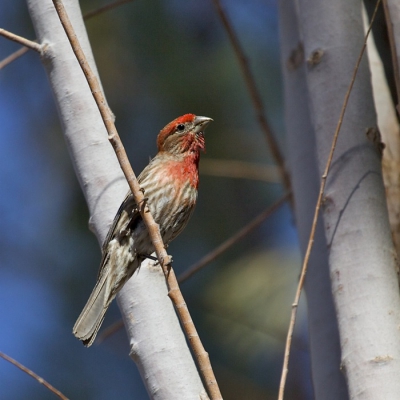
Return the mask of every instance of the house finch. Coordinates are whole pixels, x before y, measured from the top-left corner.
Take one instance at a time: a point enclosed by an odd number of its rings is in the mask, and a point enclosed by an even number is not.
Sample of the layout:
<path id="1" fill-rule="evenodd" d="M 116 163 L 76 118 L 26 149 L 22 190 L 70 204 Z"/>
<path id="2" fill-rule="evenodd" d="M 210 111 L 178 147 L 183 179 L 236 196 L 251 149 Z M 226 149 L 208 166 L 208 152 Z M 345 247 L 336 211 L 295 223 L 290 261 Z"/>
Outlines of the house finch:
<path id="1" fill-rule="evenodd" d="M 200 153 L 205 147 L 204 130 L 212 119 L 191 114 L 186 114 L 172 121 L 161 130 L 157 139 L 158 153 L 138 177 L 139 182 L 153 217 L 159 225 L 161 235 L 165 244 L 169 244 L 185 227 L 195 207 L 199 180 L 198 169 Z M 145 258 L 154 252 L 154 248 L 133 196 L 130 190 L 118 211 L 112 225 L 104 242 L 102 250 L 102 259 L 97 281 L 88 301 L 76 322 L 73 328 L 74 335 L 78 338 L 88 347 L 92 344 L 101 325 L 108 307 L 119 291 Z"/>

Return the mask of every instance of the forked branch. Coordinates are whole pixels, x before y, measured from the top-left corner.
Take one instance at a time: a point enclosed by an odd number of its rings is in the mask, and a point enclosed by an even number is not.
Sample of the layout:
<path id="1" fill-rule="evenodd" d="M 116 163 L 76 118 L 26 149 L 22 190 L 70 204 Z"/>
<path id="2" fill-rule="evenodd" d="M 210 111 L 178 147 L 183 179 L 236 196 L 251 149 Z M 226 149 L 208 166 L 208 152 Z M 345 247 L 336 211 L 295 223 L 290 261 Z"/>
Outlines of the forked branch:
<path id="1" fill-rule="evenodd" d="M 106 12 L 115 8 L 119 6 L 133 1 L 134 0 L 119 0 L 112 2 L 103 6 L 90 11 L 83 15 L 83 19 L 86 20 Z M 0 62 L 0 70 L 20 57 L 28 52 L 31 47 L 30 47 L 23 43 L 18 42 L 25 45 L 5 58 Z M 33 41 L 29 41 L 30 43 L 35 42 Z"/>

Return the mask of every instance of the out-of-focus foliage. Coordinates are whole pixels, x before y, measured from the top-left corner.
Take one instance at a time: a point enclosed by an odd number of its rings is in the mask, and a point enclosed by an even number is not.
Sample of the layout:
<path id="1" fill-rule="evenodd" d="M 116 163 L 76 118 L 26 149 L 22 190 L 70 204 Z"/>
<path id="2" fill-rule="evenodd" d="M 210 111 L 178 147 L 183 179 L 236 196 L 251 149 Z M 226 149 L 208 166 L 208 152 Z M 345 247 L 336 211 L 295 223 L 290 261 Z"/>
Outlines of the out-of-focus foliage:
<path id="1" fill-rule="evenodd" d="M 128 356 L 128 344 L 122 330 L 100 345 L 86 350 L 71 334 L 72 326 L 93 286 L 100 258 L 99 244 L 88 228 L 88 212 L 63 140 L 49 85 L 38 55 L 30 52 L 0 72 L 0 100 L 1 142 L 0 173 L 2 185 L 0 204 L 2 218 L 0 286 L 0 314 L 2 322 L 0 349 L 34 370 L 72 399 L 146 399 L 147 395 L 135 366 Z M 216 121 L 207 129 L 207 158 L 230 159 L 272 164 L 265 140 L 258 126 L 236 59 L 211 2 L 138 0 L 87 21 L 87 28 L 106 95 L 135 171 L 139 172 L 155 153 L 155 139 L 159 130 L 176 116 L 189 112 L 211 117 Z M 181 287 L 210 357 L 226 399 L 264 399 L 276 397 L 290 307 L 298 272 L 296 241 L 288 208 L 284 208 L 248 237 Z M 169 248 L 178 274 L 243 226 L 283 192 L 278 184 L 214 177 L 202 175 L 198 207 L 184 233 Z M 274 1 L 235 1 L 224 4 L 245 48 L 279 142 L 284 146 L 276 9 Z M 54 395 L 10 365 L 0 360 L 0 399 L 53 399 Z M 290 368 L 288 395 L 293 399 L 311 399 L 304 322 L 301 318 Z M 24 1 L 4 0 L 0 8 L 0 27 L 32 39 L 34 35 Z M 0 60 L 20 47 L 0 38 Z M 118 308 L 113 304 L 104 326 L 120 319 Z M 99 6 L 105 2 L 86 0 L 81 2 L 83 13 Z"/>

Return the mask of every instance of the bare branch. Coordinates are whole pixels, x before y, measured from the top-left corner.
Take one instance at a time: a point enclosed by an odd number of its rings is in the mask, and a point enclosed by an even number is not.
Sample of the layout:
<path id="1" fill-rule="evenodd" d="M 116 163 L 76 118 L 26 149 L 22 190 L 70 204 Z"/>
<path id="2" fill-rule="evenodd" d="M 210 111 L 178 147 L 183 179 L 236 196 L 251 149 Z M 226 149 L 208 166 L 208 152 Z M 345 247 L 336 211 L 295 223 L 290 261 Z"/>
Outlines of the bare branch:
<path id="1" fill-rule="evenodd" d="M 115 8 L 119 6 L 134 1 L 132 0 L 119 0 L 114 2 L 113 2 L 88 12 L 87 13 L 83 15 L 83 19 L 86 20 Z"/>
<path id="2" fill-rule="evenodd" d="M 104 341 L 124 327 L 124 323 L 122 318 L 121 318 L 104 329 L 101 333 L 97 338 L 94 344 L 99 345 Z"/>
<path id="3" fill-rule="evenodd" d="M 0 70 L 20 57 L 25 54 L 29 51 L 29 48 L 27 47 L 21 47 L 20 49 L 11 54 L 1 61 L 0 62 Z"/>
<path id="4" fill-rule="evenodd" d="M 271 183 L 280 183 L 281 181 L 279 177 L 279 171 L 276 166 L 257 164 L 248 162 L 232 160 L 203 159 L 200 171 L 202 175 L 207 175 L 223 177 L 248 179 L 264 181 Z"/>
<path id="5" fill-rule="evenodd" d="M 220 0 L 213 0 L 219 16 L 228 35 L 239 63 L 241 69 L 256 113 L 257 118 L 261 128 L 264 133 L 272 155 L 278 167 L 284 187 L 288 191 L 292 190 L 291 189 L 290 177 L 285 166 L 284 158 L 274 137 L 274 135 L 265 115 L 263 103 L 256 84 L 245 55 L 235 31 L 220 3 Z"/>
<path id="6" fill-rule="evenodd" d="M 266 219 L 274 213 L 283 203 L 289 199 L 291 194 L 287 193 L 270 206 L 234 235 L 190 267 L 178 277 L 178 282 L 182 283 L 191 277 L 200 270 L 202 269 L 231 247 L 250 233 L 260 225 Z M 97 344 L 99 344 L 115 333 L 123 327 L 123 322 L 122 319 L 112 324 L 104 330 L 97 340 Z"/>
<path id="7" fill-rule="evenodd" d="M 40 53 L 42 49 L 41 45 L 34 41 L 29 40 L 23 37 L 17 35 L 5 30 L 5 29 L 0 28 L 0 35 L 4 36 L 10 40 L 14 41 L 23 45 Z"/>
<path id="8" fill-rule="evenodd" d="M 357 74 L 361 61 L 367 45 L 367 41 L 381 0 L 378 0 L 367 32 L 365 36 L 363 45 L 359 54 L 348 89 L 345 96 L 339 118 L 333 138 L 331 147 L 325 169 L 321 179 L 320 189 L 314 215 L 308 244 L 303 263 L 300 277 L 294 301 L 292 307 L 291 317 L 286 341 L 283 366 L 279 390 L 278 400 L 283 400 L 286 381 L 288 370 L 288 365 L 292 338 L 297 314 L 297 310 L 300 297 L 303 288 L 309 260 L 314 241 L 315 234 L 319 212 L 321 205 L 327 177 L 331 166 L 334 153 L 341 128 L 350 96 Z"/>
<path id="9" fill-rule="evenodd" d="M 291 197 L 291 193 L 289 191 L 279 199 L 272 205 L 271 205 L 239 231 L 231 237 L 225 241 L 219 246 L 190 267 L 183 273 L 179 276 L 178 281 L 181 283 L 188 279 L 193 275 L 203 268 L 208 264 L 213 261 L 219 256 L 255 229 L 266 219 L 270 216 L 282 205 Z"/>
<path id="10" fill-rule="evenodd" d="M 62 393 L 41 377 L 17 361 L 5 354 L 1 352 L 0 353 L 0 357 L 4 359 L 12 364 L 33 378 L 43 385 L 61 399 L 64 400 L 68 400 L 68 398 L 62 394 Z"/>
<path id="11" fill-rule="evenodd" d="M 104 6 L 88 12 L 83 17 L 84 20 L 87 20 L 93 17 L 101 14 L 115 8 L 119 6 L 133 1 L 134 0 L 119 0 L 108 4 Z M 23 47 L 8 56 L 0 62 L 0 70 L 20 57 L 28 52 L 29 47 Z"/>
<path id="12" fill-rule="evenodd" d="M 166 251 L 160 234 L 158 225 L 154 220 L 144 200 L 144 196 L 128 159 L 126 152 L 117 132 L 113 119 L 108 107 L 97 79 L 88 63 L 77 38 L 61 0 L 53 0 L 56 9 L 74 53 L 83 71 L 98 107 L 108 133 L 109 140 L 115 151 L 122 170 L 126 178 L 137 205 L 143 205 L 140 208 L 140 213 L 146 225 L 157 255 L 160 264 L 163 270 L 169 289 L 168 295 L 172 299 L 199 365 L 199 369 L 210 396 L 212 400 L 222 399 L 209 359 L 208 353 L 204 349 L 179 288 L 176 277 L 171 265 L 171 260 Z"/>

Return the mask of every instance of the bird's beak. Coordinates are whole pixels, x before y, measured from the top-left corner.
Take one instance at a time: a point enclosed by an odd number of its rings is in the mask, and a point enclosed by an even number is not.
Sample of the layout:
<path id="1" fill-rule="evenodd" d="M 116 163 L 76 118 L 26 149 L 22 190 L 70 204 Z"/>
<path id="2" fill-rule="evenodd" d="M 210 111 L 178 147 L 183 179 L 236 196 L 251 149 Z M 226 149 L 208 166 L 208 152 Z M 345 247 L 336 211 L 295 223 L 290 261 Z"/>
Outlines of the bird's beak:
<path id="1" fill-rule="evenodd" d="M 207 126 L 213 119 L 208 117 L 200 116 L 196 116 L 194 120 L 195 129 L 194 129 L 196 134 L 197 133 L 204 131 Z"/>

